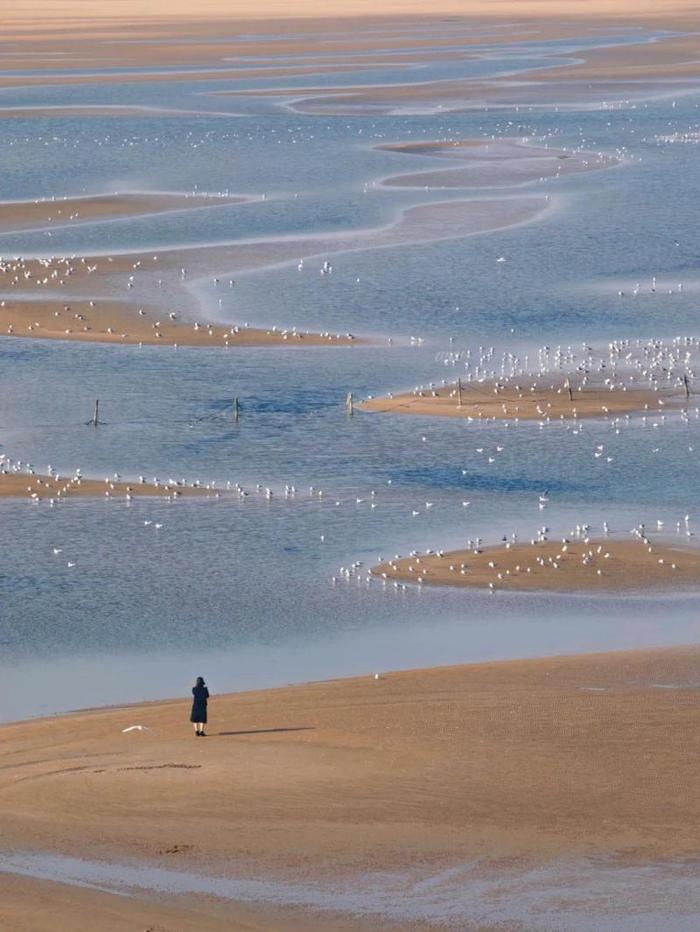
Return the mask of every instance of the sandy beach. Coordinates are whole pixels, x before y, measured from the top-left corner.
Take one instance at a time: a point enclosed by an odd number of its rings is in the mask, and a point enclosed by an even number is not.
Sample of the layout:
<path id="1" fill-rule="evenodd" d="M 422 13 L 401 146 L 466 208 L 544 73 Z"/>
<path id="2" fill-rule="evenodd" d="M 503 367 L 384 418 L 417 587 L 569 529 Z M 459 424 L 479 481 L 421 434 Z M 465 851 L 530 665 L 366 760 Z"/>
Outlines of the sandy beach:
<path id="1" fill-rule="evenodd" d="M 494 591 L 640 592 L 700 587 L 700 549 L 692 548 L 663 539 L 566 539 L 509 543 L 475 550 L 441 551 L 394 559 L 372 566 L 371 573 L 387 582 L 401 581 L 424 585 L 443 585 L 474 588 L 489 588 Z"/>
<path id="2" fill-rule="evenodd" d="M 697 636 L 700 558 L 694 512 L 700 415 L 693 381 L 700 351 L 693 301 L 700 287 L 693 230 L 694 152 L 670 142 L 696 140 L 700 67 L 700 0 L 498 0 L 441 0 L 429 10 L 416 0 L 262 3 L 174 0 L 13 0 L 0 23 L 3 152 L 8 180 L 0 207 L 0 347 L 4 351 L 0 449 L 0 509 L 9 544 L 3 557 L 0 636 L 11 694 L 0 719 L 45 714 L 0 725 L 0 929 L 17 932 L 516 932 L 542 929 L 688 932 L 675 918 L 698 901 L 700 658 Z M 541 522 L 569 528 L 574 507 L 591 521 L 563 538 L 544 525 L 531 540 L 499 535 L 537 515 L 539 481 Z M 200 672 L 212 690 L 206 738 L 192 734 L 190 686 Z M 390 556 L 419 527 L 421 547 L 446 540 L 457 549 Z M 222 351 L 291 347 L 368 348 L 341 354 Z M 95 397 L 120 416 L 94 430 L 86 423 Z M 472 448 L 492 465 L 471 481 Z M 345 416 L 342 399 L 352 390 L 356 417 Z M 371 418 L 378 413 L 463 422 Z M 84 467 L 58 476 L 47 462 Z M 227 508 L 249 494 L 259 507 Z M 636 888 L 616 879 L 638 869 Z M 197 495 L 205 507 L 170 502 Z M 204 486 L 181 475 L 216 477 Z M 130 463 L 149 464 L 135 481 Z M 344 560 L 348 580 L 330 574 Z"/>
<path id="3" fill-rule="evenodd" d="M 5 763 L 0 780 L 3 851 L 62 852 L 106 862 L 127 859 L 200 873 L 351 883 L 369 871 L 411 871 L 415 880 L 477 857 L 495 870 L 553 863 L 572 857 L 614 857 L 620 863 L 657 863 L 693 856 L 697 851 L 696 697 L 700 652 L 697 647 L 455 666 L 363 677 L 213 698 L 208 738 L 196 741 L 189 728 L 187 700 L 91 711 L 1 727 Z M 74 928 L 76 906 L 87 903 L 96 929 L 128 928 L 134 916 L 171 916 L 181 898 L 161 895 L 156 905 L 103 892 L 60 889 L 53 902 L 53 929 Z M 15 928 L 45 929 L 49 885 L 0 873 L 0 917 Z M 298 912 L 277 921 L 251 918 L 235 903 L 218 902 L 218 917 L 208 897 L 188 897 L 181 929 L 198 917 L 201 929 L 217 929 L 225 914 L 234 928 L 297 929 Z M 354 928 L 350 916 L 344 926 L 315 913 L 323 928 Z M 123 732 L 135 723 L 152 730 Z"/>

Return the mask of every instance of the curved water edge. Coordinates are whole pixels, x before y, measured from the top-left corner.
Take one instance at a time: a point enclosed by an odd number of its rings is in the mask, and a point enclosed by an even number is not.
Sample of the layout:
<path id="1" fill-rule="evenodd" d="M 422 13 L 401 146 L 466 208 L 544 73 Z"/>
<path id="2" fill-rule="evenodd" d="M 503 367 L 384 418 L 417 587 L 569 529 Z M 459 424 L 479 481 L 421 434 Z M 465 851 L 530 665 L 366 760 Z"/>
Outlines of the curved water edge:
<path id="1" fill-rule="evenodd" d="M 200 109 L 202 91 L 232 90 L 230 81 L 185 81 L 2 90 L 2 100 L 15 107 L 138 107 L 139 116 L 29 117 L 5 123 L 0 147 L 11 199 L 25 199 L 73 190 L 226 190 L 267 193 L 265 204 L 93 225 L 88 229 L 3 237 L 3 253 L 135 256 L 153 247 L 219 255 L 185 280 L 199 305 L 224 321 L 293 322 L 310 330 L 377 334 L 395 346 L 357 346 L 347 353 L 200 350 L 87 346 L 1 339 L 0 452 L 35 466 L 98 476 L 152 476 L 239 482 L 250 492 L 247 500 L 193 503 L 73 501 L 52 509 L 21 502 L 0 502 L 7 547 L 1 570 L 3 674 L 9 684 L 32 678 L 34 712 L 174 694 L 186 686 L 193 661 L 211 667 L 218 690 L 403 666 L 697 640 L 697 595 L 653 600 L 382 591 L 353 579 L 331 583 L 339 568 L 428 547 L 462 547 L 477 535 L 493 542 L 514 531 L 527 540 L 544 525 L 563 537 L 579 523 L 626 533 L 640 522 L 674 531 L 687 513 L 695 529 L 697 418 L 668 414 L 660 419 L 590 422 L 575 431 L 536 425 L 451 424 L 345 414 L 344 400 L 456 377 L 480 346 L 499 370 L 502 357 L 535 358 L 544 345 L 564 347 L 697 334 L 695 228 L 686 193 L 699 172 L 693 146 L 658 144 L 697 132 L 698 97 L 677 95 L 676 104 L 645 102 L 617 110 L 534 111 L 520 106 L 501 111 L 341 117 L 289 114 L 264 94 L 235 97 L 231 123 Z M 512 226 L 496 223 L 500 200 L 374 189 L 373 182 L 396 171 L 398 158 L 372 149 L 390 141 L 494 136 L 537 139 L 546 145 L 620 154 L 626 170 L 581 174 L 528 188 L 534 202 L 550 193 L 546 213 Z M 530 65 L 557 52 L 571 58 L 575 40 L 546 44 L 535 38 L 513 50 Z M 476 65 L 422 56 L 421 81 L 463 76 Z M 675 288 L 674 295 L 617 296 L 614 292 L 655 277 Z M 468 236 L 467 213 L 477 204 L 492 232 Z M 104 430 L 86 429 L 96 397 L 104 409 Z M 211 281 L 219 267 L 235 271 L 235 287 Z M 256 264 L 235 253 L 244 242 L 261 252 Z M 410 237 L 391 224 L 412 209 Z M 542 85 L 542 105 L 552 106 L 554 87 Z M 297 272 L 300 249 L 316 257 Z M 549 505 L 540 513 L 537 497 L 549 489 Z M 484 75 L 505 62 L 481 60 Z M 511 57 L 501 42 L 486 53 Z M 430 204 L 440 199 L 448 206 L 440 217 Z M 319 274 L 333 250 L 332 274 Z M 230 416 L 237 396 L 242 418 Z M 580 284 L 605 280 L 599 291 Z"/>

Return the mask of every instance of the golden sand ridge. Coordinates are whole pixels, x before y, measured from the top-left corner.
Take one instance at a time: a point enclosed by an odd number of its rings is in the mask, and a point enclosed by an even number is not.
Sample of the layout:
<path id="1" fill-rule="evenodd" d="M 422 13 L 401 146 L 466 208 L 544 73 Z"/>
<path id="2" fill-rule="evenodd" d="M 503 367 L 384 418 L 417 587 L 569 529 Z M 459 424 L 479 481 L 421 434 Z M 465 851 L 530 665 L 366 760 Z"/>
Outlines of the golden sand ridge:
<path id="1" fill-rule="evenodd" d="M 192 737 L 188 699 L 73 714 L 1 726 L 0 823 L 4 848 L 146 862 L 173 869 L 241 876 L 334 879 L 409 868 L 431 875 L 478 857 L 482 862 L 534 865 L 580 856 L 612 856 L 626 863 L 656 863 L 695 856 L 700 842 L 698 819 L 700 733 L 697 697 L 700 649 L 694 647 L 476 664 L 391 673 L 254 692 L 212 697 L 207 739 Z M 143 903 L 143 918 L 156 908 L 184 910 L 182 921 L 164 928 L 211 930 L 244 928 L 298 930 L 318 927 L 296 911 L 246 924 L 250 911 L 204 897 L 115 897 L 100 891 L 83 892 L 0 874 L 0 917 L 7 928 L 36 931 L 75 929 L 75 904 L 87 904 L 97 932 L 134 928 L 133 903 Z M 322 929 L 355 929 L 349 919 L 344 923 L 314 914 Z M 136 723 L 152 730 L 122 732 Z"/>
<path id="2" fill-rule="evenodd" d="M 0 304 L 0 335 L 19 337 L 135 345 L 206 347 L 307 346 L 350 346 L 366 342 L 349 334 L 316 333 L 276 327 L 267 329 L 234 325 L 227 326 L 211 323 L 190 322 L 178 319 L 178 314 L 155 308 L 146 308 L 125 302 L 103 301 L 98 302 L 72 301 L 68 304 L 52 301 L 5 301 Z"/>
<path id="3" fill-rule="evenodd" d="M 475 550 L 438 551 L 390 560 L 373 566 L 370 573 L 384 580 L 498 590 L 583 591 L 638 591 L 700 587 L 700 550 L 642 537 L 638 539 L 590 539 L 534 540 L 527 543 L 512 543 Z"/>
<path id="4" fill-rule="evenodd" d="M 631 382 L 629 386 L 617 383 L 611 387 L 592 384 L 567 387 L 564 380 L 553 381 L 524 378 L 507 382 L 467 382 L 409 392 L 364 400 L 355 406 L 360 410 L 370 412 L 463 418 L 469 420 L 529 420 L 546 421 L 567 419 L 596 418 L 646 412 L 657 413 L 664 410 L 681 407 L 688 402 L 682 391 L 669 388 L 655 390 Z"/>

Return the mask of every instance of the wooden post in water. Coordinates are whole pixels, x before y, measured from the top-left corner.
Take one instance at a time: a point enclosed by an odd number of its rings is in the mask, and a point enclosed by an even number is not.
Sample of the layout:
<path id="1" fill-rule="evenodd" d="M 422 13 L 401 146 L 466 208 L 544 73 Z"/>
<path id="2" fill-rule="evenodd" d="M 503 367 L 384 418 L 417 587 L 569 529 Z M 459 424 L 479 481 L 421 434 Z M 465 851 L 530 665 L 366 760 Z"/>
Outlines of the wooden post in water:
<path id="1" fill-rule="evenodd" d="M 346 399 L 346 412 L 351 418 L 354 414 L 354 405 L 353 396 L 352 392 L 348 392 Z"/>
<path id="2" fill-rule="evenodd" d="M 567 376 L 565 383 L 565 387 L 567 390 L 569 396 L 570 402 L 573 402 L 573 397 L 571 385 L 569 376 L 568 378 Z"/>
<path id="3" fill-rule="evenodd" d="M 238 422 L 240 418 L 240 409 L 239 400 L 237 396 L 234 399 L 233 411 L 234 409 L 234 418 L 235 422 Z"/>
<path id="4" fill-rule="evenodd" d="M 457 386 L 458 408 L 462 408 L 462 388 L 461 377 L 458 377 Z"/>
<path id="5" fill-rule="evenodd" d="M 94 407 L 94 414 L 92 419 L 88 422 L 88 426 L 99 427 L 99 400 L 96 400 Z"/>
<path id="6" fill-rule="evenodd" d="M 684 374 L 683 379 L 684 386 L 686 399 L 689 399 L 690 395 L 690 382 L 687 374 Z"/>

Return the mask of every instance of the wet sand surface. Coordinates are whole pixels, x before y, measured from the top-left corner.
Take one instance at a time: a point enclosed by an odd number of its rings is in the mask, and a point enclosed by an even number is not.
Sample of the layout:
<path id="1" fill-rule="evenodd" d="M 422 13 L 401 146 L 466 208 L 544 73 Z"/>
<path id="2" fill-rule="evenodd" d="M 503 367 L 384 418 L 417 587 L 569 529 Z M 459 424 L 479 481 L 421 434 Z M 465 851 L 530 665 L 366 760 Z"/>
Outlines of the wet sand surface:
<path id="1" fill-rule="evenodd" d="M 149 930 L 416 930 L 428 927 L 409 916 L 393 924 L 378 907 L 394 875 L 406 894 L 450 883 L 445 874 L 472 862 L 495 874 L 559 864 L 573 858 L 650 868 L 698 858 L 700 647 L 433 668 L 375 675 L 368 656 L 366 676 L 212 698 L 207 738 L 193 737 L 187 699 L 88 711 L 0 726 L 0 926 L 22 932 Z M 279 87 L 209 92 L 204 109 L 215 96 L 278 98 L 277 106 L 312 114 L 410 114 L 520 105 L 594 107 L 697 89 L 700 72 L 700 38 L 666 36 L 654 43 L 563 53 L 564 64 L 500 77 L 415 82 L 426 59 L 475 61 L 485 46 L 628 32 L 635 27 L 697 30 L 696 6 L 679 0 L 662 20 L 655 3 L 501 3 L 498 21 L 463 17 L 463 4 L 446 0 L 439 31 L 423 33 L 415 5 L 396 1 L 383 8 L 393 20 L 339 19 L 358 11 L 358 5 L 340 0 L 320 19 L 284 21 L 288 6 L 268 4 L 257 21 L 231 20 L 247 11 L 215 3 L 209 20 L 194 19 L 185 0 L 153 5 L 107 0 L 88 14 L 80 0 L 62 0 L 38 20 L 33 3 L 18 0 L 0 26 L 5 46 L 0 87 L 276 79 Z M 317 273 L 334 254 L 456 239 L 533 222 L 559 206 L 540 193 L 408 206 L 385 227 L 123 252 L 72 257 L 6 257 L 0 263 L 0 335 L 10 337 L 194 347 L 346 346 L 367 341 L 354 335 L 219 321 L 196 295 L 196 284 L 217 275 L 228 289 L 230 275 L 303 261 Z M 515 593 L 683 593 L 700 589 L 700 550 L 655 537 L 617 539 L 598 536 L 419 554 L 378 564 L 368 571 L 391 587 L 460 586 L 494 590 L 493 605 Z M 621 417 L 685 407 L 678 385 L 587 386 L 571 395 L 565 385 L 517 384 L 443 385 L 361 402 L 360 411 L 483 419 L 547 421 Z M 3 856 L 27 850 L 226 877 L 311 885 L 318 890 L 376 892 L 372 916 L 289 906 L 143 890 L 128 896 L 3 871 Z M 449 160 L 449 165 L 374 179 L 378 188 L 510 187 L 618 164 L 611 155 L 537 147 L 506 138 L 496 143 L 472 139 L 390 144 L 382 149 Z M 0 205 L 0 233 L 238 203 L 237 196 L 192 199 L 183 194 L 129 193 Z M 0 464 L 0 498 L 46 500 L 217 495 L 214 489 L 161 482 L 35 475 Z M 88 106 L 0 108 L 0 119 L 153 116 L 148 108 L 99 104 Z M 387 52 L 408 77 L 397 85 L 326 84 L 315 75 L 387 67 Z M 507 927 L 459 917 L 464 932 Z M 471 12 L 491 15 L 493 5 L 475 0 Z M 307 75 L 307 87 L 291 87 L 284 80 Z M 310 17 L 317 7 L 304 0 L 296 12 Z"/>
<path id="2" fill-rule="evenodd" d="M 501 81 L 462 80 L 436 81 L 423 84 L 400 84 L 369 87 L 347 87 L 325 88 L 317 87 L 277 88 L 273 90 L 240 90 L 238 96 L 278 96 L 291 109 L 300 113 L 323 115 L 411 115 L 429 113 L 516 107 L 517 106 L 550 109 L 567 106 L 598 109 L 610 109 L 630 101 L 644 100 L 683 94 L 697 89 L 697 80 L 679 79 L 672 84 L 654 76 L 652 71 L 638 80 L 606 80 L 597 82 L 559 79 L 555 82 L 548 71 L 542 73 L 540 82 L 534 80 L 530 71 L 520 83 L 513 78 Z"/>
<path id="3" fill-rule="evenodd" d="M 22 120 L 33 119 L 100 118 L 106 117 L 123 118 L 163 116 L 169 115 L 179 117 L 188 115 L 188 111 L 163 109 L 138 106 L 102 105 L 98 106 L 82 105 L 83 106 L 19 107 L 0 107 L 0 120 L 7 120 L 18 119 Z M 190 111 L 189 115 L 199 115 L 197 111 Z"/>
<path id="4" fill-rule="evenodd" d="M 189 895 L 165 896 L 156 892 L 139 896 L 126 895 L 88 887 L 0 873 L 0 922 L 15 932 L 72 932 L 89 928 L 90 932 L 222 932 L 348 932 L 373 932 L 377 927 L 376 919 L 370 920 L 327 912 L 319 915 L 292 906 L 281 909 L 268 905 L 254 906 L 248 903 L 223 904 L 215 898 L 193 897 Z M 391 932 L 429 932 L 435 925 L 419 923 L 399 924 L 382 920 L 382 928 Z M 27 908 L 27 900 L 31 900 L 31 910 Z"/>
<path id="5" fill-rule="evenodd" d="M 10 201 L 0 202 L 0 232 L 50 228 L 54 228 L 98 220 L 119 219 L 209 207 L 218 205 L 243 203 L 254 199 L 242 196 L 186 193 L 152 192 L 119 192 L 77 197 L 68 197 L 26 201 Z"/>
<path id="6" fill-rule="evenodd" d="M 212 345 L 306 344 L 339 345 L 355 342 L 355 334 L 305 333 L 295 327 L 249 328 L 242 324 L 222 326 L 197 315 L 201 313 L 185 285 L 214 273 L 225 275 L 310 258 L 322 269 L 322 255 L 461 237 L 529 222 L 548 209 L 548 200 L 543 196 L 479 199 L 422 205 L 403 210 L 392 224 L 372 230 L 314 236 L 302 236 L 162 250 L 156 253 L 85 257 L 51 257 L 44 259 L 6 259 L 0 263 L 0 331 L 11 335 L 133 343 L 143 342 Z M 147 306 L 165 285 L 161 307 L 155 312 Z M 69 295 L 58 307 L 47 302 L 57 290 Z M 128 292 L 134 307 L 114 300 L 115 291 Z M 189 323 L 177 325 L 169 315 L 183 316 Z M 41 298 L 32 300 L 32 292 Z"/>
<path id="7" fill-rule="evenodd" d="M 607 387 L 592 385 L 572 388 L 571 395 L 561 379 L 558 384 L 524 377 L 511 384 L 494 382 L 486 383 L 463 382 L 461 392 L 456 385 L 419 389 L 413 392 L 363 400 L 356 407 L 367 412 L 462 418 L 468 419 L 525 420 L 542 421 L 556 419 L 597 418 L 644 412 L 663 412 L 664 407 L 677 408 L 688 402 L 681 390 L 672 388 L 654 391 L 650 388 L 632 385 Z"/>
<path id="8" fill-rule="evenodd" d="M 389 582 L 398 580 L 423 585 L 445 585 L 499 590 L 582 591 L 638 591 L 700 587 L 700 550 L 661 541 L 642 539 L 620 540 L 603 538 L 586 540 L 564 538 L 558 541 L 508 542 L 502 546 L 424 554 L 395 559 L 372 567 L 371 573 Z"/>
<path id="9" fill-rule="evenodd" d="M 180 483 L 161 483 L 120 480 L 112 476 L 102 480 L 73 474 L 66 476 L 58 474 L 44 475 L 22 471 L 8 471 L 0 460 L 0 498 L 27 498 L 37 502 L 45 500 L 62 501 L 78 498 L 101 498 L 130 499 L 136 497 L 162 497 L 170 499 L 182 496 L 213 495 L 215 490 L 202 487 L 194 487 Z"/>
<path id="10" fill-rule="evenodd" d="M 367 872 L 409 870 L 414 883 L 475 858 L 496 868 L 557 863 L 561 858 L 613 856 L 625 864 L 648 864 L 695 856 L 698 844 L 697 709 L 700 651 L 697 647 L 457 666 L 386 674 L 213 698 L 207 739 L 195 739 L 188 724 L 189 702 L 177 701 L 92 711 L 1 727 L 5 763 L 0 775 L 1 822 L 4 851 L 58 852 L 102 860 L 133 860 L 179 870 L 230 876 L 361 883 Z M 20 893 L 35 890 L 45 898 L 47 885 L 0 875 L 6 916 L 28 905 Z M 108 895 L 78 893 L 75 900 L 57 898 L 54 928 L 66 928 L 76 902 Z M 198 896 L 184 907 L 201 911 L 201 929 L 220 927 L 206 916 L 207 898 Z M 273 923 L 253 928 L 295 928 Z M 123 732 L 138 723 L 147 729 Z"/>
<path id="11" fill-rule="evenodd" d="M 366 342 L 347 334 L 315 333 L 289 328 L 274 327 L 267 329 L 235 325 L 223 326 L 209 322 L 186 322 L 169 316 L 175 312 L 164 312 L 160 309 L 110 301 L 89 302 L 72 300 L 67 304 L 51 301 L 6 301 L 0 308 L 0 333 L 14 337 L 137 345 L 216 347 L 295 346 L 349 346 Z"/>
<path id="12" fill-rule="evenodd" d="M 392 144 L 376 147 L 386 151 L 466 162 L 464 167 L 392 175 L 381 183 L 388 187 L 443 188 L 517 186 L 579 172 L 586 172 L 614 166 L 619 162 L 614 156 L 584 152 L 567 152 L 560 149 L 543 147 L 501 137 L 497 141 L 479 140 L 450 140 L 442 142 Z"/>

